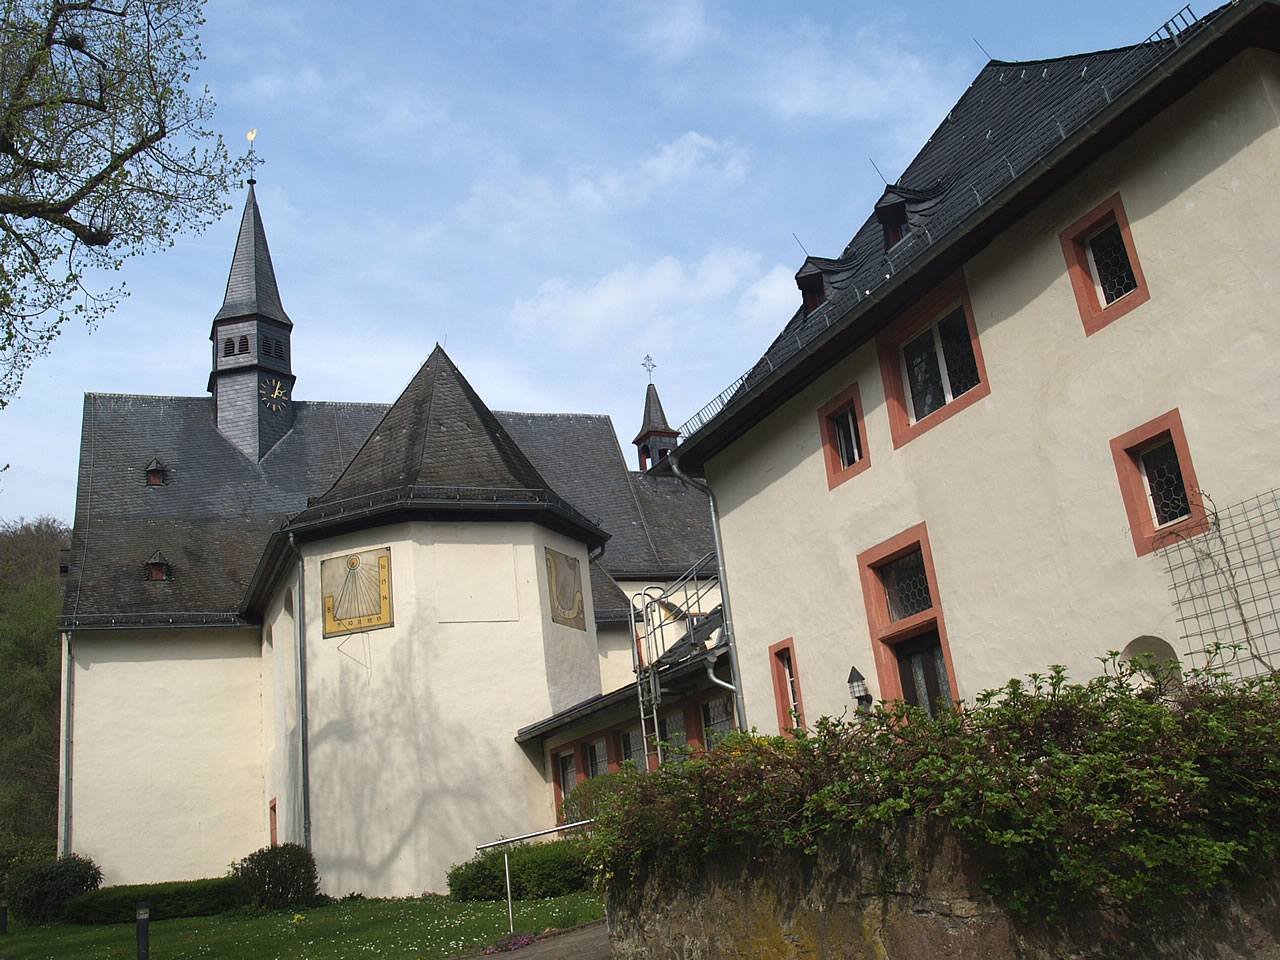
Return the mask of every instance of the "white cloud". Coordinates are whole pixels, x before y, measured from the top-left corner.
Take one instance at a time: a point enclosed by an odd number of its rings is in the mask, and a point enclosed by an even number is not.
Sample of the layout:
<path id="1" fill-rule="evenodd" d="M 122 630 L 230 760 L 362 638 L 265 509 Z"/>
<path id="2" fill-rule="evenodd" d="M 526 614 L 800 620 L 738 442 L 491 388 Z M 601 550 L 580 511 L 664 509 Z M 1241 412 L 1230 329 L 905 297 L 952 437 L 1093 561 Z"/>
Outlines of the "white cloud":
<path id="1" fill-rule="evenodd" d="M 270 71 L 257 74 L 232 85 L 231 92 L 233 97 L 239 100 L 254 103 L 287 99 L 304 101 L 314 96 L 325 87 L 323 77 L 315 68 L 308 65 L 289 71 Z"/>
<path id="2" fill-rule="evenodd" d="M 695 131 L 689 131 L 672 141 L 659 145 L 654 152 L 623 169 L 581 170 L 573 177 L 568 186 L 568 197 L 583 209 L 595 212 L 619 206 L 640 206 L 659 196 L 693 185 L 706 189 L 715 189 L 740 183 L 747 177 L 748 155 L 746 150 L 729 141 L 720 141 Z"/>
<path id="3" fill-rule="evenodd" d="M 765 331 L 771 335 L 778 332 L 800 304 L 793 270 L 782 265 L 776 265 L 743 291 L 738 301 L 737 314 L 748 329 Z"/>
<path id="4" fill-rule="evenodd" d="M 704 6 L 699 0 L 677 0 L 647 9 L 648 17 L 633 36 L 633 41 L 641 51 L 662 61 L 678 61 L 688 59 L 701 49 L 711 38 L 713 33 L 707 22 Z"/>

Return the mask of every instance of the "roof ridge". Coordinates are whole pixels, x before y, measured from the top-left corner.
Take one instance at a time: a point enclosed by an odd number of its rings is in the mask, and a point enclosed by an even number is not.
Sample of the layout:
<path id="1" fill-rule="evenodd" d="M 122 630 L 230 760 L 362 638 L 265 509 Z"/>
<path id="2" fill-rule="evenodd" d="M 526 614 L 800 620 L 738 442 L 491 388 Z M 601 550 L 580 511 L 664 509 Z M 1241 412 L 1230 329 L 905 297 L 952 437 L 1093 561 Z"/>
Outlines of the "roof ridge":
<path id="1" fill-rule="evenodd" d="M 1078 60 L 1091 57 L 1115 53 L 1127 53 L 1143 45 L 1139 43 L 1077 53 L 1060 55 L 1059 56 L 1026 60 L 1008 61 L 993 58 L 989 60 L 987 66 L 1024 66 L 1032 64 L 1045 64 L 1070 60 Z"/>

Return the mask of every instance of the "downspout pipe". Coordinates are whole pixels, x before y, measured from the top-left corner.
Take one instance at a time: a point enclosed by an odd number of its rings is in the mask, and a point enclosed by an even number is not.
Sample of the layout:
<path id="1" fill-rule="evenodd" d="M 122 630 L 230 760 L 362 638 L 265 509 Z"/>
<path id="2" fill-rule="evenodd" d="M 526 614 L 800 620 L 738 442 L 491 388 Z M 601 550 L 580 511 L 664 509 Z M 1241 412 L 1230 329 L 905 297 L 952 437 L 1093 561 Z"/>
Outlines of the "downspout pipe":
<path id="1" fill-rule="evenodd" d="M 729 653 L 738 729 L 742 731 L 749 730 L 742 687 L 740 665 L 731 609 L 720 527 L 718 505 L 714 494 L 708 485 L 682 472 L 673 450 L 667 457 L 674 475 L 685 484 L 705 494 L 708 499 L 712 523 L 712 528 L 723 613 L 723 627 Z"/>
<path id="2" fill-rule="evenodd" d="M 62 829 L 61 856 L 68 856 L 71 852 L 72 796 L 72 748 L 73 744 L 74 668 L 72 641 L 72 632 L 68 630 L 65 634 L 65 655 L 66 663 L 64 685 L 62 762 L 63 768 L 62 795 Z"/>
<path id="3" fill-rule="evenodd" d="M 298 705 L 300 732 L 300 764 L 302 813 L 304 846 L 309 852 L 312 848 L 312 830 L 310 800 L 307 678 L 306 669 L 306 643 L 305 564 L 303 556 L 297 545 L 294 533 L 290 532 L 290 545 L 298 557 L 296 625 L 297 631 L 298 675 Z"/>

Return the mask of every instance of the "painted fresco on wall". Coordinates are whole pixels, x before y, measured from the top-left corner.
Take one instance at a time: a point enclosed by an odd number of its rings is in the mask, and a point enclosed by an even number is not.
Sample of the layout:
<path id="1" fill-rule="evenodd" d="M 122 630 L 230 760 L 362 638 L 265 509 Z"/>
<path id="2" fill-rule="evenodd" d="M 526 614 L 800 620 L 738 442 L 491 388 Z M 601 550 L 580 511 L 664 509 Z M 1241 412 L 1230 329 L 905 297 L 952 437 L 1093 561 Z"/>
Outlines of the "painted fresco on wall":
<path id="1" fill-rule="evenodd" d="M 552 621 L 586 631 L 585 606 L 582 589 L 581 571 L 578 558 L 569 556 L 546 547 L 545 551 Z"/>
<path id="2" fill-rule="evenodd" d="M 324 637 L 339 636 L 393 626 L 390 546 L 327 559 L 321 561 L 321 590 L 324 608 Z"/>

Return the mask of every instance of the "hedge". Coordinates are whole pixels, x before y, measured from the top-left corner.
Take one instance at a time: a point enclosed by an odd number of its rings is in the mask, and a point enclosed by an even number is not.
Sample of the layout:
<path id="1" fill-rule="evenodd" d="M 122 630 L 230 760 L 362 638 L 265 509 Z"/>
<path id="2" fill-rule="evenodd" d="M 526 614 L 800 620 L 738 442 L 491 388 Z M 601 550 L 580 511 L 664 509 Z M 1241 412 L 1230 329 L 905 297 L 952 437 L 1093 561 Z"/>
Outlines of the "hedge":
<path id="1" fill-rule="evenodd" d="M 150 906 L 150 916 L 153 920 L 216 915 L 238 907 L 236 881 L 231 876 L 187 881 L 107 887 L 72 898 L 66 905 L 61 919 L 65 922 L 83 924 L 103 924 L 133 922 L 137 902 L 147 902 Z"/>
<path id="2" fill-rule="evenodd" d="M 580 839 L 565 839 L 537 844 L 520 844 L 507 848 L 510 864 L 513 897 L 517 899 L 536 899 L 557 896 L 586 889 L 590 881 L 586 860 L 587 845 Z M 472 860 L 450 868 L 448 879 L 451 898 L 462 901 L 506 899 L 506 888 L 503 849 L 492 848 L 476 855 Z"/>

